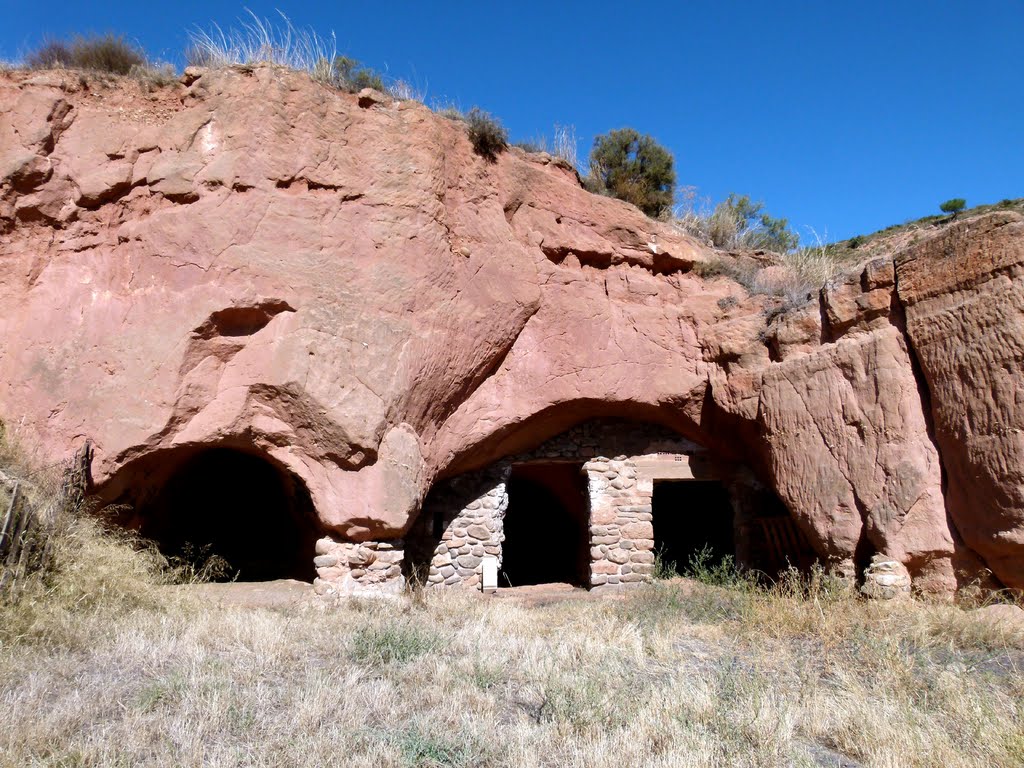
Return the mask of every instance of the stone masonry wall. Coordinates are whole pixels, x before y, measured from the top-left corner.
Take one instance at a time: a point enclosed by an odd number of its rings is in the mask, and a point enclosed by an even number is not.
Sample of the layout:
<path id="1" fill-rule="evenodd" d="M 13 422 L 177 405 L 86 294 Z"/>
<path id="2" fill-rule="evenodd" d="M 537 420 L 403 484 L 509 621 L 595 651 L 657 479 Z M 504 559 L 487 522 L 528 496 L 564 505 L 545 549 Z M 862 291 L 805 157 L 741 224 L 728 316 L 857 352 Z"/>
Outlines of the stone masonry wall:
<path id="1" fill-rule="evenodd" d="M 329 537 L 323 537 L 316 542 L 314 564 L 318 573 L 313 585 L 316 594 L 324 596 L 390 596 L 400 594 L 406 583 L 401 568 L 404 555 L 403 542 L 399 540 L 355 543 L 337 541 Z"/>
<path id="2" fill-rule="evenodd" d="M 509 504 L 506 484 L 513 465 L 554 460 L 578 460 L 587 476 L 590 499 L 590 583 L 592 587 L 612 587 L 651 580 L 654 566 L 652 508 L 653 481 L 643 468 L 643 462 L 676 461 L 688 468 L 689 457 L 702 452 L 697 445 L 660 426 L 634 422 L 590 421 L 546 442 L 534 450 L 508 458 L 483 471 L 470 473 L 445 482 L 431 492 L 415 529 L 417 539 L 433 541 L 426 581 L 429 586 L 478 586 L 483 555 L 495 555 L 500 569 L 504 516 Z M 538 556 L 569 557 L 569 552 L 545 552 L 538 543 Z"/>
<path id="3" fill-rule="evenodd" d="M 583 470 L 587 473 L 591 512 L 589 529 L 591 544 L 590 585 L 595 588 L 648 581 L 652 578 L 654 567 L 654 537 L 652 507 L 653 483 L 638 481 L 635 459 L 627 458 L 606 459 L 602 457 L 585 462 Z"/>
<path id="4" fill-rule="evenodd" d="M 424 506 L 423 515 L 428 521 L 441 520 L 443 527 L 440 540 L 432 554 L 426 581 L 428 586 L 476 586 L 480 583 L 482 558 L 487 555 L 497 557 L 499 569 L 501 565 L 501 544 L 504 539 L 503 521 L 508 502 L 506 483 L 511 465 L 503 463 L 482 473 L 473 473 L 454 482 L 447 493 L 437 494 Z"/>

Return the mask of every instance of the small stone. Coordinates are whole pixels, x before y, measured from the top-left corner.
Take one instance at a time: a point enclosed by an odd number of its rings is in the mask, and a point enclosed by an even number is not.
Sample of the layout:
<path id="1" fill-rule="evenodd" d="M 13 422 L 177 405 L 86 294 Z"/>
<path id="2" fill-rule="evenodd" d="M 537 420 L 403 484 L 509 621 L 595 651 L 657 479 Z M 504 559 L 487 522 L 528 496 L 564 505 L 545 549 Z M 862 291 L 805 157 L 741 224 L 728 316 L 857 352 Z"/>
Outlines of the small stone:
<path id="1" fill-rule="evenodd" d="M 652 539 L 654 534 L 651 522 L 633 522 L 622 526 L 620 533 L 622 537 L 635 540 Z"/>
<path id="2" fill-rule="evenodd" d="M 629 552 L 621 549 L 615 548 L 607 551 L 607 559 L 613 563 L 624 564 L 629 561 Z"/>
<path id="3" fill-rule="evenodd" d="M 335 554 L 325 554 L 323 555 L 319 555 L 314 558 L 314 566 L 318 568 L 332 567 L 338 565 L 338 556 Z"/>
<path id="4" fill-rule="evenodd" d="M 468 537 L 481 541 L 489 539 L 491 532 L 484 526 L 479 524 L 475 524 L 468 527 L 466 530 Z"/>
<path id="5" fill-rule="evenodd" d="M 315 554 L 322 555 L 330 553 L 334 551 L 337 545 L 337 543 L 332 539 L 327 536 L 316 541 L 315 546 Z"/>
<path id="6" fill-rule="evenodd" d="M 479 566 L 482 561 L 481 557 L 473 555 L 461 555 L 456 560 L 456 562 L 460 568 L 472 570 Z"/>

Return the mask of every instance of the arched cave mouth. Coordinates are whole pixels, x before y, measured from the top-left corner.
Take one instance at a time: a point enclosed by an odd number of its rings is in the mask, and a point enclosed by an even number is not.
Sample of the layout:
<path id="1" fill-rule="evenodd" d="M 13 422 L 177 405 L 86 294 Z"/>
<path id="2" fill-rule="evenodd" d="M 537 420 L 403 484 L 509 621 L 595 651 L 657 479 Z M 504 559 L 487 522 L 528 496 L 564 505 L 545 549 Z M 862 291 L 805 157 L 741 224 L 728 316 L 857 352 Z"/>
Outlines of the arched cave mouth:
<path id="1" fill-rule="evenodd" d="M 520 586 L 551 583 L 564 583 L 586 587 L 589 583 L 589 501 L 586 481 L 580 462 L 538 462 L 513 466 L 507 485 L 508 505 L 504 520 L 503 560 L 498 579 L 499 586 Z"/>
<path id="2" fill-rule="evenodd" d="M 313 560 L 318 529 L 311 499 L 303 483 L 285 470 L 256 454 L 233 448 L 218 447 L 207 449 L 184 458 L 145 499 L 135 506 L 140 535 L 156 542 L 162 553 L 177 562 L 200 568 L 214 557 L 222 559 L 221 567 L 208 569 L 208 577 L 215 581 L 263 581 L 286 578 L 312 581 L 315 575 Z"/>

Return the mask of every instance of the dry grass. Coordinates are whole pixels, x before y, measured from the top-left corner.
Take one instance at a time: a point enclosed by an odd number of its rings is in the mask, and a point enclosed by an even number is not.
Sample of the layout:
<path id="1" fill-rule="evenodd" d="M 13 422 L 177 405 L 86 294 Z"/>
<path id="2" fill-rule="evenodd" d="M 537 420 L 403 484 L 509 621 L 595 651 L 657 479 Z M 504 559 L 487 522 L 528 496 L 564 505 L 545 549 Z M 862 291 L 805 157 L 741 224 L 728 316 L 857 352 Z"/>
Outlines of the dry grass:
<path id="1" fill-rule="evenodd" d="M 525 142 L 519 142 L 515 145 L 529 152 L 544 152 L 564 161 L 580 173 L 580 164 L 578 154 L 578 141 L 574 125 L 563 125 L 555 123 L 551 139 L 546 134 Z"/>
<path id="2" fill-rule="evenodd" d="M 259 16 L 247 9 L 247 17 L 238 21 L 237 25 L 226 29 L 214 24 L 209 29 L 197 28 L 189 33 L 190 43 L 185 55 L 189 65 L 209 67 L 272 65 L 308 73 L 313 80 L 345 91 L 356 92 L 366 87 L 387 92 L 395 99 L 424 101 L 424 91 L 406 80 L 391 80 L 347 57 L 338 55 L 336 38 L 333 32 L 328 36 L 322 36 L 310 28 L 297 27 L 283 12 L 278 11 L 279 19 L 273 20 Z"/>
<path id="3" fill-rule="evenodd" d="M 314 30 L 296 27 L 289 18 L 279 11 L 280 21 L 276 23 L 247 10 L 248 18 L 239 21 L 237 25 L 226 30 L 215 24 L 208 29 L 196 29 L 189 32 L 190 44 L 186 57 L 189 64 L 211 67 L 238 65 L 272 64 L 307 72 L 316 79 L 328 78 L 338 51 L 333 33 L 329 38 L 320 37 Z"/>
<path id="4" fill-rule="evenodd" d="M 691 582 L 660 583 L 619 600 L 587 600 L 535 606 L 448 591 L 414 595 L 392 602 L 311 602 L 286 609 L 215 607 L 188 590 L 161 587 L 155 560 L 83 522 L 64 548 L 60 573 L 28 602 L 3 607 L 0 616 L 0 765 L 283 765 L 342 764 L 353 766 L 756 766 L 861 764 L 875 766 L 1011 766 L 1024 760 L 1024 633 L 985 623 L 954 605 L 868 603 L 822 582 L 810 585 L 791 580 L 769 591 L 746 585 L 722 587 Z"/>

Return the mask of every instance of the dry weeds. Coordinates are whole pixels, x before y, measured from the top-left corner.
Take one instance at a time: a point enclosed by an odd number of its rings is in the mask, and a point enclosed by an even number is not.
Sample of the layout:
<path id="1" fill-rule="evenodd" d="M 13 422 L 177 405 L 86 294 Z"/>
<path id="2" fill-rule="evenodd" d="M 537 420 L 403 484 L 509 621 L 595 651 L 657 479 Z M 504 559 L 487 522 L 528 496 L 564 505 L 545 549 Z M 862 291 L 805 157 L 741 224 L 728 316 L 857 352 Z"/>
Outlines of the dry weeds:
<path id="1" fill-rule="evenodd" d="M 789 582 L 770 592 L 747 585 L 721 587 L 689 582 L 659 583 L 620 600 L 575 600 L 540 606 L 453 592 L 420 593 L 392 602 L 305 603 L 284 609 L 216 607 L 197 592 L 160 586 L 159 562 L 83 521 L 63 546 L 60 572 L 27 600 L 0 608 L 0 763 L 7 765 L 109 765 L 594 766 L 850 765 L 893 766 L 1009 766 L 1024 763 L 1024 634 L 1010 627 L 992 625 L 953 605 L 867 603 L 844 591 Z"/>

